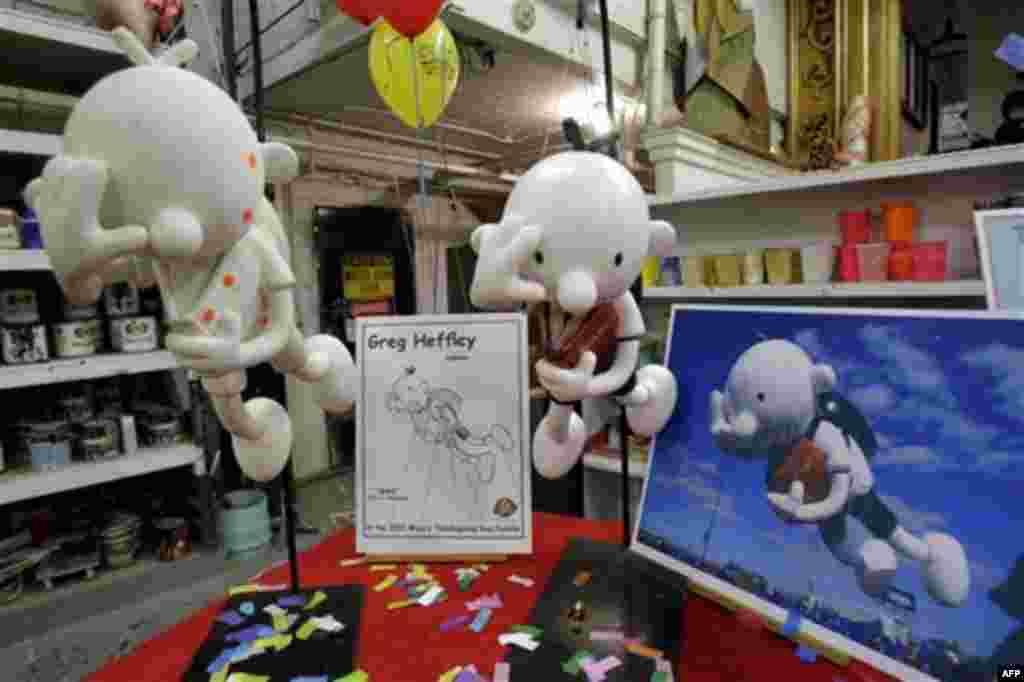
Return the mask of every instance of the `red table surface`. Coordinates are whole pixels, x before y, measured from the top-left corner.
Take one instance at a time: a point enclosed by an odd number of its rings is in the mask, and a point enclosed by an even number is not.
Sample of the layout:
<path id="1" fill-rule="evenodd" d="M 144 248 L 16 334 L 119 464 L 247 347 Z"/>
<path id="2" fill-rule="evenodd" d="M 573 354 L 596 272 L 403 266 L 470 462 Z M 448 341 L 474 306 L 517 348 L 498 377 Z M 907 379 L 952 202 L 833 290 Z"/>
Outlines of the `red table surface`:
<path id="1" fill-rule="evenodd" d="M 458 592 L 454 570 L 460 564 L 436 564 L 427 568 L 449 591 L 449 600 L 433 606 L 386 611 L 386 604 L 404 598 L 396 587 L 380 592 L 366 589 L 356 664 L 375 682 L 432 682 L 453 666 L 473 664 L 488 678 L 505 651 L 496 638 L 512 625 L 526 623 L 530 612 L 570 537 L 579 536 L 620 543 L 623 529 L 620 522 L 602 522 L 539 513 L 534 516 L 534 554 L 494 564 L 467 592 Z M 685 682 L 706 682 L 777 679 L 792 682 L 881 682 L 894 679 L 856 663 L 842 669 L 823 659 L 806 664 L 797 657 L 795 644 L 773 633 L 746 628 L 732 614 L 713 602 L 691 595 L 683 616 L 684 640 L 679 672 Z M 87 682 L 178 682 L 224 604 L 223 598 L 87 677 Z M 343 568 L 338 562 L 355 556 L 355 530 L 349 529 L 334 534 L 300 556 L 302 587 L 360 583 L 372 589 L 388 572 L 370 572 L 366 564 Z M 456 615 L 466 613 L 465 602 L 498 591 L 504 603 L 481 634 L 468 630 L 441 633 L 438 624 Z M 258 582 L 269 585 L 289 582 L 287 565 L 266 572 Z M 513 573 L 536 581 L 531 589 L 506 580 Z"/>

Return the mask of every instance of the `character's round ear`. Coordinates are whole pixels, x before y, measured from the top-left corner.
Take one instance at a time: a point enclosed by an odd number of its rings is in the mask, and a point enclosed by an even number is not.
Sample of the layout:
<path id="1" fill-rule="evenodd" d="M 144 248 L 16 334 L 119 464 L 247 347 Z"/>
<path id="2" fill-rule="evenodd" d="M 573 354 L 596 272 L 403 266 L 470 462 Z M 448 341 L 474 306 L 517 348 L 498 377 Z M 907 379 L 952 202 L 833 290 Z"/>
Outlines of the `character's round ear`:
<path id="1" fill-rule="evenodd" d="M 837 377 L 833 368 L 828 365 L 822 364 L 817 364 L 812 367 L 811 372 L 812 383 L 816 394 L 826 393 L 833 390 L 837 384 Z"/>
<path id="2" fill-rule="evenodd" d="M 665 257 L 671 255 L 676 243 L 677 234 L 674 227 L 667 222 L 658 220 L 650 221 L 649 228 L 649 234 L 648 255 Z"/>
<path id="3" fill-rule="evenodd" d="M 300 164 L 297 153 L 290 147 L 282 143 L 274 142 L 261 144 L 261 150 L 266 169 L 266 177 L 269 182 L 289 183 L 299 176 Z"/>

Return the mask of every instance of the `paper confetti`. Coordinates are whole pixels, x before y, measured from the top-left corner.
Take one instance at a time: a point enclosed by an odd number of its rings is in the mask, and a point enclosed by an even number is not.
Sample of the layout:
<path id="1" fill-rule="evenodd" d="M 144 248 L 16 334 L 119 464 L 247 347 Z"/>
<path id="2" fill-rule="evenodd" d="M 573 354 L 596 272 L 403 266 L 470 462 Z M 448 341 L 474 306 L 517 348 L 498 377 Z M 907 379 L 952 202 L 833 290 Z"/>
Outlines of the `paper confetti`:
<path id="1" fill-rule="evenodd" d="M 258 675 L 242 672 L 236 672 L 229 675 L 226 682 L 270 682 L 270 676 Z"/>
<path id="2" fill-rule="evenodd" d="M 781 630 L 782 634 L 787 637 L 793 637 L 798 634 L 801 622 L 801 616 L 799 612 L 795 611 L 789 611 L 787 614 L 787 618 Z"/>
<path id="3" fill-rule="evenodd" d="M 1024 37 L 1014 33 L 1007 35 L 1000 47 L 995 53 L 996 57 L 1019 71 L 1024 71 Z"/>
<path id="4" fill-rule="evenodd" d="M 304 641 L 308 639 L 315 631 L 319 629 L 317 624 L 313 618 L 306 620 L 296 633 L 297 638 Z"/>
<path id="5" fill-rule="evenodd" d="M 321 591 L 317 591 L 310 599 L 309 603 L 306 604 L 304 608 L 305 611 L 309 611 L 313 610 L 322 603 L 327 600 L 326 594 Z"/>
<path id="6" fill-rule="evenodd" d="M 278 599 L 276 603 L 282 607 L 297 607 L 302 605 L 307 601 L 304 597 L 297 595 L 290 595 Z"/>
<path id="7" fill-rule="evenodd" d="M 642 657 L 653 659 L 657 659 L 662 657 L 663 653 L 656 649 L 647 646 L 635 641 L 628 641 L 625 648 L 629 652 Z"/>
<path id="8" fill-rule="evenodd" d="M 481 608 L 477 613 L 477 615 L 469 627 L 475 632 L 480 633 L 486 626 L 491 619 L 492 611 L 488 608 Z"/>
<path id="9" fill-rule="evenodd" d="M 397 576 L 392 574 L 388 576 L 378 583 L 373 589 L 377 592 L 381 592 L 387 589 L 393 585 L 397 582 Z"/>
<path id="10" fill-rule="evenodd" d="M 293 677 L 290 682 L 330 682 L 328 676 L 324 675 L 325 676 L 315 676 Z"/>
<path id="11" fill-rule="evenodd" d="M 218 616 L 216 620 L 219 622 L 226 624 L 233 627 L 245 622 L 245 619 L 235 611 L 225 611 Z"/>
<path id="12" fill-rule="evenodd" d="M 806 646 L 799 646 L 797 650 L 797 655 L 800 660 L 805 663 L 812 663 L 816 662 L 818 656 L 816 651 Z"/>
<path id="13" fill-rule="evenodd" d="M 265 650 L 272 649 L 279 652 L 290 645 L 293 640 L 293 635 L 275 634 L 274 635 L 256 640 L 251 643 L 253 647 Z"/>
<path id="14" fill-rule="evenodd" d="M 584 650 L 578 652 L 571 658 L 564 662 L 563 661 L 562 667 L 563 671 L 570 675 L 578 675 L 581 669 L 581 663 L 586 660 L 593 660 L 592 655 L 590 652 Z"/>
<path id="15" fill-rule="evenodd" d="M 426 572 L 426 565 L 419 563 L 409 564 L 410 571 L 411 569 L 415 573 L 419 573 L 421 574 Z"/>
<path id="16" fill-rule="evenodd" d="M 226 641 L 233 642 L 250 642 L 262 638 L 272 636 L 274 632 L 273 628 L 260 625 L 229 633 L 225 637 Z"/>
<path id="17" fill-rule="evenodd" d="M 226 682 L 229 669 L 225 667 L 225 668 L 211 675 L 210 682 Z"/>
<path id="18" fill-rule="evenodd" d="M 526 578 L 516 575 L 512 575 L 508 577 L 509 581 L 520 585 L 524 587 L 534 587 L 534 582 L 532 579 Z"/>
<path id="19" fill-rule="evenodd" d="M 484 608 L 494 609 L 503 607 L 503 603 L 499 594 L 496 593 L 491 595 L 485 595 L 473 601 L 465 603 L 468 610 L 475 611 Z"/>
<path id="20" fill-rule="evenodd" d="M 390 571 L 396 570 L 399 567 L 395 564 L 372 564 L 369 569 L 371 572 Z"/>
<path id="21" fill-rule="evenodd" d="M 590 572 L 585 571 L 581 571 L 574 578 L 573 582 L 576 587 L 582 587 L 586 585 L 590 580 L 592 576 Z"/>
<path id="22" fill-rule="evenodd" d="M 340 567 L 349 567 L 353 566 L 360 565 L 366 562 L 366 557 L 358 557 L 344 560 L 340 562 Z"/>
<path id="23" fill-rule="evenodd" d="M 510 682 L 511 676 L 511 671 L 510 664 L 503 662 L 495 663 L 492 682 Z"/>
<path id="24" fill-rule="evenodd" d="M 485 682 L 483 679 L 472 666 L 468 666 L 456 677 L 454 682 Z"/>
<path id="25" fill-rule="evenodd" d="M 468 623 L 472 620 L 470 616 L 466 615 L 460 615 L 443 622 L 440 627 L 441 632 L 448 632 L 464 625 Z"/>
<path id="26" fill-rule="evenodd" d="M 670 682 L 667 673 L 660 671 L 655 671 L 650 678 L 651 682 Z"/>
<path id="27" fill-rule="evenodd" d="M 236 647 L 225 650 L 208 665 L 206 671 L 211 674 L 224 670 L 230 665 L 236 652 L 240 650 L 240 647 Z"/>
<path id="28" fill-rule="evenodd" d="M 525 633 L 534 638 L 538 638 L 543 634 L 543 630 L 541 628 L 529 625 L 513 625 L 510 629 L 511 632 L 516 633 Z"/>
<path id="29" fill-rule="evenodd" d="M 457 666 L 444 673 L 438 677 L 438 682 L 454 682 L 456 677 L 462 670 L 462 666 Z"/>
<path id="30" fill-rule="evenodd" d="M 607 630 L 593 630 L 590 634 L 591 641 L 624 641 L 624 635 L 621 631 Z"/>
<path id="31" fill-rule="evenodd" d="M 336 633 L 342 631 L 345 627 L 345 625 L 339 621 L 332 615 L 327 615 L 327 616 L 311 618 L 310 620 L 314 621 L 320 630 L 331 633 Z"/>
<path id="32" fill-rule="evenodd" d="M 657 671 L 668 673 L 670 676 L 672 673 L 672 665 L 667 659 L 663 658 L 658 658 L 655 663 Z"/>
<path id="33" fill-rule="evenodd" d="M 510 633 L 504 634 L 498 636 L 499 643 L 503 646 L 513 645 L 529 651 L 535 651 L 541 644 L 526 633 Z"/>
<path id="34" fill-rule="evenodd" d="M 599 671 L 603 675 L 607 675 L 607 673 L 622 665 L 622 661 L 618 658 L 614 656 L 608 656 L 600 661 L 590 666 L 593 670 Z"/>
<path id="35" fill-rule="evenodd" d="M 419 603 L 417 599 L 407 599 L 403 600 L 391 602 L 386 606 L 387 610 L 393 610 L 410 607 Z"/>
<path id="36" fill-rule="evenodd" d="M 248 601 L 243 603 L 239 607 L 239 612 L 246 616 L 250 616 L 254 615 L 255 611 L 255 606 L 252 601 Z"/>
<path id="37" fill-rule="evenodd" d="M 489 570 L 489 566 L 488 564 L 484 564 L 480 563 L 482 564 L 477 564 L 473 567 L 479 569 L 477 570 L 485 571 Z"/>
<path id="38" fill-rule="evenodd" d="M 434 585 L 424 594 L 418 598 L 419 603 L 424 606 L 431 606 L 443 592 L 443 588 L 438 585 Z"/>
<path id="39" fill-rule="evenodd" d="M 249 584 L 236 586 L 229 589 L 229 595 L 232 596 L 255 592 L 264 592 L 281 590 L 286 588 L 286 585 L 282 584 L 267 585 Z"/>
<path id="40" fill-rule="evenodd" d="M 369 682 L 369 676 L 365 671 L 358 669 L 335 681 L 336 682 Z"/>

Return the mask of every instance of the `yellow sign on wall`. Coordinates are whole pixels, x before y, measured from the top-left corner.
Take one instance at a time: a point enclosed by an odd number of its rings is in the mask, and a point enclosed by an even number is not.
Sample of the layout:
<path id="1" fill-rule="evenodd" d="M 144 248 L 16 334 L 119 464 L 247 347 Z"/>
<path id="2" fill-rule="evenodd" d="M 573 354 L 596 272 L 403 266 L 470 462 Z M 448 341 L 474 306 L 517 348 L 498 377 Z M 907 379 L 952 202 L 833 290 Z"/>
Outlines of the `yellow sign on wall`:
<path id="1" fill-rule="evenodd" d="M 393 256 L 381 254 L 354 254 L 344 256 L 342 265 L 343 295 L 348 301 L 365 301 L 392 298 L 395 294 L 395 269 Z"/>

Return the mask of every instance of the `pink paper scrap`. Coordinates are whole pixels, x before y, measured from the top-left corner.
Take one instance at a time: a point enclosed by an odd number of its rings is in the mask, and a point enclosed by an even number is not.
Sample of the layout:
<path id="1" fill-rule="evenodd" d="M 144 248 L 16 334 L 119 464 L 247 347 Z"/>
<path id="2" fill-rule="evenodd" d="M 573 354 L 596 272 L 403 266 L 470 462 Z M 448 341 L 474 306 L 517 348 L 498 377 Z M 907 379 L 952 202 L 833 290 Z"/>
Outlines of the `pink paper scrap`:
<path id="1" fill-rule="evenodd" d="M 473 601 L 465 603 L 468 610 L 477 611 L 484 608 L 493 609 L 503 607 L 503 603 L 499 594 L 496 593 L 491 595 L 485 595 Z"/>
<path id="2" fill-rule="evenodd" d="M 604 675 L 605 675 L 612 670 L 622 665 L 622 661 L 614 656 L 608 656 L 592 666 L 597 670 L 598 670 Z"/>
<path id="3" fill-rule="evenodd" d="M 443 622 L 440 627 L 442 632 L 447 632 L 460 627 L 470 622 L 473 619 L 467 615 L 460 615 Z"/>
<path id="4" fill-rule="evenodd" d="M 593 630 L 589 638 L 593 641 L 620 641 L 624 640 L 624 635 L 621 631 L 609 630 Z"/>
<path id="5" fill-rule="evenodd" d="M 493 677 L 493 682 L 510 682 L 511 675 L 510 664 L 503 662 L 495 663 Z"/>
<path id="6" fill-rule="evenodd" d="M 671 673 L 672 671 L 672 667 L 669 661 L 663 658 L 660 658 L 655 661 L 656 667 L 656 671 L 660 672 Z"/>

